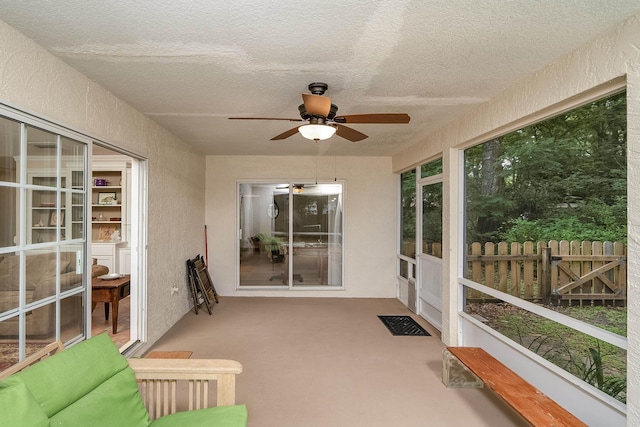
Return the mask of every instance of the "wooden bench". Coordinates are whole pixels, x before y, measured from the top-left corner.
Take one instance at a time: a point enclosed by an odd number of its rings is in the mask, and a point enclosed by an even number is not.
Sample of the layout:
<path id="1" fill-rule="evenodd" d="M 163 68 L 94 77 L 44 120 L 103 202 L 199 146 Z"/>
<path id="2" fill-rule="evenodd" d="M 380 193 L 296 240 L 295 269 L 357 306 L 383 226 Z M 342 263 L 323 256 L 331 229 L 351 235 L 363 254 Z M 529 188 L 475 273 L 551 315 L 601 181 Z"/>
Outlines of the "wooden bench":
<path id="1" fill-rule="evenodd" d="M 515 373 L 481 348 L 473 347 L 450 347 L 446 349 L 480 379 L 484 382 L 484 385 L 498 395 L 525 419 L 534 426 L 587 426 L 587 425 Z"/>

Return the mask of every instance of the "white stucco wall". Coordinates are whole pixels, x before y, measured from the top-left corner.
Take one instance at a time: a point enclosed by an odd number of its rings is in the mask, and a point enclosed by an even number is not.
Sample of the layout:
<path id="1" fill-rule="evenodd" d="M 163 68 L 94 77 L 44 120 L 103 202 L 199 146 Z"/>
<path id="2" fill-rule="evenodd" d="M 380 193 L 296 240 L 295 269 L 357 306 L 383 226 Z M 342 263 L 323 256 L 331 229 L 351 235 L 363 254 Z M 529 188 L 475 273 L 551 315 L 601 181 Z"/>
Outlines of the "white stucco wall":
<path id="1" fill-rule="evenodd" d="M 609 86 L 609 82 L 626 79 L 628 114 L 628 335 L 628 406 L 627 425 L 640 425 L 640 262 L 638 258 L 640 251 L 640 189 L 640 63 L 640 16 L 636 16 L 612 32 L 594 41 L 554 63 L 448 126 L 393 158 L 393 169 L 398 171 L 444 152 L 445 178 L 445 193 L 455 200 L 445 200 L 444 246 L 443 291 L 443 301 L 450 296 L 443 308 L 443 329 L 442 338 L 445 343 L 456 343 L 458 338 L 456 267 L 459 246 L 456 228 L 460 220 L 460 210 L 456 198 L 460 188 L 457 178 L 457 156 L 456 150 L 472 142 L 480 142 L 489 138 L 492 133 L 512 127 L 518 122 L 524 124 L 527 118 L 534 115 L 540 117 L 558 104 L 571 105 L 570 99 L 602 85 Z"/>
<path id="2" fill-rule="evenodd" d="M 148 160 L 148 195 L 149 205 L 148 228 L 148 303 L 147 308 L 148 342 L 153 343 L 190 309 L 185 280 L 185 260 L 203 251 L 204 243 L 202 228 L 204 221 L 204 158 L 190 147 L 112 94 L 62 62 L 0 20 L 0 102 L 132 152 Z M 181 292 L 171 297 L 170 286 L 174 283 L 179 286 Z"/>
<path id="3" fill-rule="evenodd" d="M 221 295 L 259 296 L 338 297 L 395 297 L 395 259 L 397 247 L 397 176 L 391 172 L 391 159 L 386 157 L 292 157 L 236 156 L 207 156 L 206 195 L 206 221 L 208 229 L 208 239 L 210 271 L 217 290 Z M 337 291 L 263 291 L 235 290 L 237 249 L 236 210 L 237 197 L 236 180 L 259 180 L 272 179 L 287 181 L 292 179 L 314 183 L 317 177 L 317 182 L 333 182 L 335 178 L 345 182 L 344 278 L 345 290 Z"/>

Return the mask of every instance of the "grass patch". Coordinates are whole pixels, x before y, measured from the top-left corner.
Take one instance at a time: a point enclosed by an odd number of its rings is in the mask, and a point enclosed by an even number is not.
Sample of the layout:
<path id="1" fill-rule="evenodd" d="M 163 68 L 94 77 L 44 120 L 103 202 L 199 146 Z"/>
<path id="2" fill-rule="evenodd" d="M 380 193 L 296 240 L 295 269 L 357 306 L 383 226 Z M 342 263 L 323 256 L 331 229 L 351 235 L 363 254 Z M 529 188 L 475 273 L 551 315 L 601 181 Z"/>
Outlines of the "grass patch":
<path id="1" fill-rule="evenodd" d="M 617 347 L 540 316 L 506 303 L 479 303 L 468 305 L 467 312 L 481 316 L 490 327 L 563 369 L 622 402 L 626 403 L 626 351 Z M 559 312 L 626 337 L 627 325 L 626 308 L 598 307 L 553 307 Z"/>

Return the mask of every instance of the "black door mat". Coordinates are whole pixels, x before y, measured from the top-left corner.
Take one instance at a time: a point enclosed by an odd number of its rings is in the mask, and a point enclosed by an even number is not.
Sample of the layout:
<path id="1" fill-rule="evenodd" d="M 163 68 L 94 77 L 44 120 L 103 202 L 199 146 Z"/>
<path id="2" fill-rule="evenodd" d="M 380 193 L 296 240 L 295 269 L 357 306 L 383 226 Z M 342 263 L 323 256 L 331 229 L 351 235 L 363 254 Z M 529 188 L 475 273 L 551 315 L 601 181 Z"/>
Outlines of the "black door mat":
<path id="1" fill-rule="evenodd" d="M 378 317 L 393 335 L 402 336 L 431 336 L 428 332 L 417 323 L 414 319 L 409 316 L 378 316 Z"/>

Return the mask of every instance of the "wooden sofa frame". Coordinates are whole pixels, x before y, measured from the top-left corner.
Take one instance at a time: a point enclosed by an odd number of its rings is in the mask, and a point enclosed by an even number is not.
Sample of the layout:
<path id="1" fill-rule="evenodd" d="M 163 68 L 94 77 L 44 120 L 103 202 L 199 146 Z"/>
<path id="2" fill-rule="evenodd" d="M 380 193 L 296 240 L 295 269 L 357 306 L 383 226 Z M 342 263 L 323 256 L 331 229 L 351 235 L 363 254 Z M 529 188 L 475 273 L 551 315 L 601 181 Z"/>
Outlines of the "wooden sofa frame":
<path id="1" fill-rule="evenodd" d="M 242 365 L 236 361 L 220 359 L 140 359 L 132 358 L 127 361 L 137 377 L 142 399 L 152 420 L 176 412 L 178 401 L 182 404 L 186 398 L 189 410 L 205 408 L 212 406 L 235 405 L 235 387 L 236 375 L 242 373 Z M 48 345 L 4 371 L 0 372 L 1 380 L 65 349 L 61 340 Z M 216 381 L 216 391 L 215 396 L 210 396 L 209 389 L 209 381 Z M 187 395 L 182 394 L 184 387 L 177 386 L 182 382 L 186 383 Z M 216 397 L 215 404 L 212 397 Z"/>

